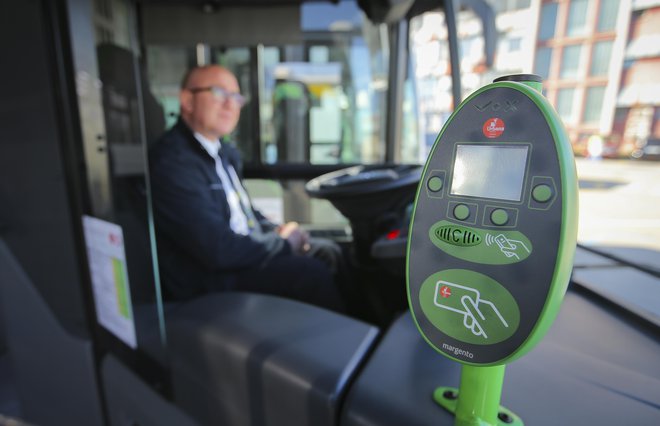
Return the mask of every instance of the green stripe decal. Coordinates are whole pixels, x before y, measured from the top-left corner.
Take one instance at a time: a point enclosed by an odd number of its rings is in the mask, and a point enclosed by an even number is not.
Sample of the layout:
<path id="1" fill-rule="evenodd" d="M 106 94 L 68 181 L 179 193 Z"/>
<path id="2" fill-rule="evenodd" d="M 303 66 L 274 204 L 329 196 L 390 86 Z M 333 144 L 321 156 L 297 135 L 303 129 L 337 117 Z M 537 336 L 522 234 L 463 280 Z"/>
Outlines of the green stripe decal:
<path id="1" fill-rule="evenodd" d="M 128 319 L 131 319 L 130 309 L 128 297 L 128 286 L 126 280 L 126 274 L 124 264 L 120 259 L 114 258 L 112 260 L 113 272 L 116 290 L 117 299 L 119 311 L 122 316 Z"/>

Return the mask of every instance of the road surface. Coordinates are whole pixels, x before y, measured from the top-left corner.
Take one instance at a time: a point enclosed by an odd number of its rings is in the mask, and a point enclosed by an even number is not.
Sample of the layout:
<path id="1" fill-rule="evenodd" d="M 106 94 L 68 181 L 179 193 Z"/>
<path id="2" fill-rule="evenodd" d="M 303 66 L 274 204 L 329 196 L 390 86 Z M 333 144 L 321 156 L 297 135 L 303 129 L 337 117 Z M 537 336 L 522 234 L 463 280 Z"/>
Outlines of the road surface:
<path id="1" fill-rule="evenodd" d="M 645 248 L 660 251 L 660 162 L 655 162 L 624 160 L 594 160 L 578 158 L 576 162 L 580 184 L 580 205 L 578 239 L 580 243 L 588 245 L 601 245 Z"/>

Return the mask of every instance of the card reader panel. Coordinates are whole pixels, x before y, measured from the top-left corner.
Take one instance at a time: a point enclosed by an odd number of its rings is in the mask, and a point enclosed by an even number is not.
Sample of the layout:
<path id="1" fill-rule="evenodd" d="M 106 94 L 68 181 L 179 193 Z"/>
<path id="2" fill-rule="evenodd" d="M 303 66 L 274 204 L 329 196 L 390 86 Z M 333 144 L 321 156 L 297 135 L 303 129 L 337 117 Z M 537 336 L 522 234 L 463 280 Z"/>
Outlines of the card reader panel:
<path id="1" fill-rule="evenodd" d="M 506 82 L 489 85 L 466 100 L 445 125 L 429 156 L 418 192 L 411 227 L 408 251 L 408 297 L 415 321 L 425 338 L 436 350 L 462 362 L 481 365 L 498 363 L 514 355 L 532 335 L 552 295 L 559 291 L 563 297 L 567 282 L 557 282 L 557 260 L 573 256 L 559 256 L 564 248 L 562 238 L 566 232 L 563 179 L 574 172 L 574 164 L 559 153 L 557 145 L 567 140 L 556 141 L 561 124 L 551 127 L 559 118 L 541 94 L 519 83 Z"/>

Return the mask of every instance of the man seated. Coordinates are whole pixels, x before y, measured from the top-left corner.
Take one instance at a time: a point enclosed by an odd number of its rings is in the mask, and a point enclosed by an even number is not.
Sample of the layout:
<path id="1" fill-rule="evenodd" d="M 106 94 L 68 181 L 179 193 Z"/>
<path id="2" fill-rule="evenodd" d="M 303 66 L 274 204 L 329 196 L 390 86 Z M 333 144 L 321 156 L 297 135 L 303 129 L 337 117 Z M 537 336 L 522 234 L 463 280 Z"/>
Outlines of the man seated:
<path id="1" fill-rule="evenodd" d="M 310 238 L 306 232 L 293 222 L 276 227 L 254 209 L 241 182 L 241 161 L 237 150 L 220 140 L 235 130 L 245 98 L 240 94 L 237 79 L 228 69 L 215 65 L 193 68 L 184 77 L 180 92 L 180 119 L 172 128 L 159 138 L 150 150 L 149 164 L 161 279 L 169 298 L 180 300 L 215 291 L 248 291 L 279 295 L 339 311 L 344 310 L 344 302 L 332 277 L 341 259 L 341 251 L 335 243 Z"/>

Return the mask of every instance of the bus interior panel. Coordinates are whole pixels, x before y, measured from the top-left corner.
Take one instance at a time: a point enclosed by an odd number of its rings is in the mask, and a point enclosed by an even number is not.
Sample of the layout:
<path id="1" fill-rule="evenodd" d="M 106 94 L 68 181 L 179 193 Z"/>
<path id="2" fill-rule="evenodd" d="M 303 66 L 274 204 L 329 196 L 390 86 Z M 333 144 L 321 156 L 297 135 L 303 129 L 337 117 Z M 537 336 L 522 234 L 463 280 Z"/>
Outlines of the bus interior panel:
<path id="1" fill-rule="evenodd" d="M 454 415 L 433 401 L 433 391 L 440 386 L 458 386 L 462 367 L 429 347 L 407 307 L 406 260 L 413 205 L 427 158 L 445 118 L 477 87 L 495 78 L 501 7 L 488 0 L 339 0 L 335 1 L 129 0 L 33 0 L 5 3 L 0 10 L 8 18 L 0 31 L 13 62 L 2 70 L 3 109 L 0 199 L 1 362 L 0 415 L 18 424 L 153 425 L 424 425 L 453 423 Z M 178 121 L 181 78 L 190 67 L 217 63 L 234 72 L 246 101 L 231 141 L 243 156 L 245 184 L 254 205 L 273 223 L 298 222 L 313 236 L 331 239 L 342 248 L 360 304 L 350 316 L 285 298 L 246 292 L 215 292 L 182 301 L 173 299 L 161 283 L 157 225 L 154 221 L 148 152 L 156 138 Z M 660 279 L 655 254 L 634 255 L 579 242 L 569 286 L 555 324 L 535 350 L 508 366 L 501 403 L 529 424 L 658 424 L 660 420 Z M 424 37 L 443 60 L 430 66 L 438 85 L 418 80 L 416 72 L 425 63 L 424 52 L 414 50 L 415 37 Z M 469 67 L 488 69 L 482 82 L 460 77 L 469 46 L 480 59 Z M 439 105 L 447 111 L 431 116 L 422 105 Z M 557 2 L 515 1 L 538 9 Z M 477 32 L 471 45 L 462 42 L 470 31 Z M 512 424 L 504 411 L 499 424 Z M 438 24 L 439 32 L 423 32 Z"/>

